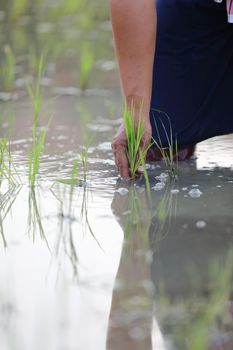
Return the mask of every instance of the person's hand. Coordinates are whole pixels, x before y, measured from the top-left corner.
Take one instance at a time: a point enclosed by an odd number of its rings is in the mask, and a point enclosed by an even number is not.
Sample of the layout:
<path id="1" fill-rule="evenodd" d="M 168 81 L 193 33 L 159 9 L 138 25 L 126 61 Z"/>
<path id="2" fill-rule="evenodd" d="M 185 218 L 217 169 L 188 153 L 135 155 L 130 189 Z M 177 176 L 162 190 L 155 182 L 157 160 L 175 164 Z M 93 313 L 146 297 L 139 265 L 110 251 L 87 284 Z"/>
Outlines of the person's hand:
<path id="1" fill-rule="evenodd" d="M 121 177 L 126 179 L 130 178 L 130 172 L 128 159 L 127 154 L 127 139 L 126 137 L 124 123 L 122 123 L 119 128 L 117 134 L 116 134 L 112 143 L 112 149 L 114 154 L 115 160 L 116 165 L 119 171 Z M 149 118 L 148 120 L 143 120 L 143 124 L 144 126 L 143 130 L 143 134 L 141 142 L 141 149 L 145 149 L 149 146 L 151 142 L 152 130 Z M 135 122 L 135 132 L 137 128 L 137 122 Z"/>

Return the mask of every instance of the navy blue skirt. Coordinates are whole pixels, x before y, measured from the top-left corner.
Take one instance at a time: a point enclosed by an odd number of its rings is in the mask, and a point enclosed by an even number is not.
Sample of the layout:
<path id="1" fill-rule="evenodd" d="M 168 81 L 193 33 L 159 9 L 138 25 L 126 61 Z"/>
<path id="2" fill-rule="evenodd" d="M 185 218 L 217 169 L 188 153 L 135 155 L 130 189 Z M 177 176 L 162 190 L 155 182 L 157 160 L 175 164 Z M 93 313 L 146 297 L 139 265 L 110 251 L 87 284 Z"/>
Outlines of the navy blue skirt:
<path id="1" fill-rule="evenodd" d="M 173 142 L 177 139 L 179 148 L 187 147 L 214 136 L 233 133 L 233 24 L 227 24 L 226 2 L 216 3 L 212 0 L 157 0 L 158 29 L 153 77 L 153 88 L 151 104 L 151 122 L 153 130 L 153 136 L 159 143 L 159 138 L 164 147 L 168 146 L 168 136 L 170 139 L 170 127 L 173 132 Z"/>

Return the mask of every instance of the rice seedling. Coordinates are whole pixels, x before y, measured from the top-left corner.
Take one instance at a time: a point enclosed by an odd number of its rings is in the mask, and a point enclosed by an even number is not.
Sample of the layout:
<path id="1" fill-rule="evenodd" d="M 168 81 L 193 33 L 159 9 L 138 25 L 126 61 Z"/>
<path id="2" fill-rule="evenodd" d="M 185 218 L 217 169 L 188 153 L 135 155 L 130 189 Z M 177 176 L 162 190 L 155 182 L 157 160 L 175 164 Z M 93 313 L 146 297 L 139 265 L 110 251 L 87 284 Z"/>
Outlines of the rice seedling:
<path id="1" fill-rule="evenodd" d="M 94 58 L 93 52 L 90 47 L 89 45 L 85 44 L 82 47 L 81 52 L 79 66 L 79 81 L 81 90 L 84 91 L 87 89 L 88 84 L 91 72 L 93 68 Z"/>
<path id="2" fill-rule="evenodd" d="M 87 168 L 88 162 L 88 152 L 94 136 L 92 136 L 87 143 L 86 146 L 82 147 L 80 154 L 78 155 L 78 159 L 74 159 L 71 173 L 69 178 L 62 179 L 58 179 L 55 181 L 65 185 L 85 187 L 87 186 L 88 176 L 88 166 Z M 79 162 L 81 163 L 81 167 L 79 167 Z"/>
<path id="3" fill-rule="evenodd" d="M 11 91 L 14 85 L 15 75 L 15 58 L 12 50 L 10 46 L 8 45 L 7 44 L 4 48 L 5 59 L 2 66 L 1 71 L 3 79 L 4 89 L 7 91 Z"/>
<path id="4" fill-rule="evenodd" d="M 68 185 L 75 186 L 79 184 L 78 171 L 78 161 L 76 158 L 73 162 L 72 171 L 71 169 L 71 174 L 70 178 L 61 179 L 57 179 L 56 181 L 65 185 Z"/>
<path id="5" fill-rule="evenodd" d="M 39 132 L 38 128 L 39 122 L 39 114 L 41 110 L 42 103 L 42 99 L 41 80 L 43 73 L 45 69 L 45 61 L 43 53 L 40 57 L 38 65 L 37 76 L 35 86 L 28 85 L 27 88 L 28 94 L 32 101 L 33 105 L 33 116 L 32 139 L 32 148 L 29 152 L 28 162 L 29 174 L 28 172 L 29 183 L 32 188 L 35 185 L 36 177 L 39 171 L 40 162 L 41 156 L 44 146 L 46 137 L 51 120 L 51 117 L 47 125 L 44 129 Z"/>
<path id="6" fill-rule="evenodd" d="M 33 140 L 33 146 L 31 150 L 29 151 L 28 164 L 28 170 L 29 168 L 28 177 L 30 186 L 34 188 L 36 180 L 37 175 L 39 172 L 40 163 L 41 159 L 41 155 L 43 151 L 45 140 L 48 130 L 49 123 L 45 130 L 40 131 L 40 135 L 34 139 Z"/>
<path id="7" fill-rule="evenodd" d="M 169 130 L 167 130 L 161 118 L 159 120 L 162 126 L 162 128 L 166 138 L 166 142 L 167 146 L 165 147 L 162 142 L 161 137 L 159 130 L 157 121 L 155 117 L 154 115 L 154 124 L 155 124 L 158 141 L 156 141 L 153 137 L 152 139 L 155 145 L 158 149 L 160 152 L 168 170 L 168 172 L 171 178 L 173 178 L 177 176 L 178 164 L 178 144 L 177 137 L 174 137 L 170 119 L 168 115 L 164 112 L 160 110 L 157 109 L 153 110 L 159 113 L 159 114 L 163 114 L 168 119 L 169 125 Z M 175 154 L 176 156 L 176 162 L 175 159 Z"/>
<path id="8" fill-rule="evenodd" d="M 45 57 L 42 53 L 38 62 L 37 70 L 37 74 L 36 78 L 35 85 L 27 85 L 27 90 L 29 97 L 30 97 L 33 104 L 33 115 L 34 119 L 33 126 L 33 138 L 37 137 L 36 136 L 38 126 L 38 122 L 39 114 L 41 109 L 43 96 L 42 97 L 41 81 L 43 74 L 45 70 Z"/>
<path id="9" fill-rule="evenodd" d="M 141 105 L 139 114 L 138 118 L 137 127 L 135 124 L 135 110 L 132 102 L 129 108 L 125 102 L 124 112 L 123 113 L 123 117 L 127 142 L 127 151 L 126 149 L 128 159 L 131 177 L 134 180 L 137 176 L 139 168 L 142 167 L 145 180 L 146 184 L 147 192 L 150 193 L 150 186 L 149 179 L 145 163 L 146 154 L 153 143 L 149 144 L 146 148 L 142 148 L 142 144 L 144 129 L 144 125 L 142 117 L 143 103 Z"/>

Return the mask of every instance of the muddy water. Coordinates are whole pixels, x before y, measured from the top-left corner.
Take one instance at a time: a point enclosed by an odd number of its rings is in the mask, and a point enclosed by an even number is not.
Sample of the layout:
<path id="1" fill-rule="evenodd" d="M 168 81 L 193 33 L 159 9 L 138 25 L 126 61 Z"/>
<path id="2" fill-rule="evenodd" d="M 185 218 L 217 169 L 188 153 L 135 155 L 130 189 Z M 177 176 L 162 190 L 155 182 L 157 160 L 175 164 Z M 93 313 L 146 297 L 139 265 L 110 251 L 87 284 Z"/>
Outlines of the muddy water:
<path id="1" fill-rule="evenodd" d="M 161 181 L 166 173 L 166 166 L 162 163 L 149 164 L 150 196 L 146 192 L 143 178 L 132 184 L 120 181 L 114 165 L 110 142 L 120 122 L 121 102 L 108 22 L 102 16 L 93 27 L 77 29 L 76 22 L 60 15 L 58 22 L 54 14 L 44 20 L 40 11 L 35 30 L 29 33 L 26 29 L 29 17 L 20 15 L 15 29 L 10 32 L 18 59 L 16 81 L 13 93 L 2 95 L 7 101 L 1 103 L 1 135 L 8 135 L 10 128 L 12 155 L 21 184 L 14 186 L 2 179 L 0 191 L 0 337 L 1 350 L 40 350 L 127 350 L 168 350 L 233 349 L 233 296 L 232 292 L 233 248 L 233 141 L 232 135 L 217 138 L 203 142 L 197 148 L 197 159 L 179 164 L 178 178 Z M 34 189 L 28 187 L 27 160 L 32 130 L 32 107 L 20 78 L 26 76 L 26 65 L 22 56 L 31 35 L 38 39 L 31 41 L 41 47 L 46 39 L 53 49 L 48 59 L 48 66 L 43 83 L 43 109 L 40 116 L 40 129 L 46 125 L 51 114 L 54 118 L 47 136 L 37 184 Z M 87 90 L 83 93 L 78 89 L 77 66 L 76 57 L 85 32 L 85 40 L 92 44 L 97 55 Z M 57 181 L 70 178 L 73 163 L 90 139 L 91 143 L 88 151 L 87 176 L 86 180 L 80 168 L 79 176 L 83 181 L 73 187 Z M 57 33 L 63 33 L 56 41 Z"/>

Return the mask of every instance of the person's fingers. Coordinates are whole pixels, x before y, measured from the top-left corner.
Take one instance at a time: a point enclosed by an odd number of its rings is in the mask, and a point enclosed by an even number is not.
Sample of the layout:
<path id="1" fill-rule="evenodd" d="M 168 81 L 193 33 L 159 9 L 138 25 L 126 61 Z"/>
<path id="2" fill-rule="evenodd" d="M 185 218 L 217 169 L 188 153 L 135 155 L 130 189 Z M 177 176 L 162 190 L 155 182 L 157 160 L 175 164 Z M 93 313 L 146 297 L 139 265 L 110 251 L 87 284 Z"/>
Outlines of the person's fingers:
<path id="1" fill-rule="evenodd" d="M 121 177 L 124 178 L 128 178 L 130 177 L 129 170 L 129 165 L 127 156 L 126 152 L 126 148 L 125 145 L 117 145 L 113 143 L 112 147 L 115 159 L 115 162 L 118 169 Z"/>

